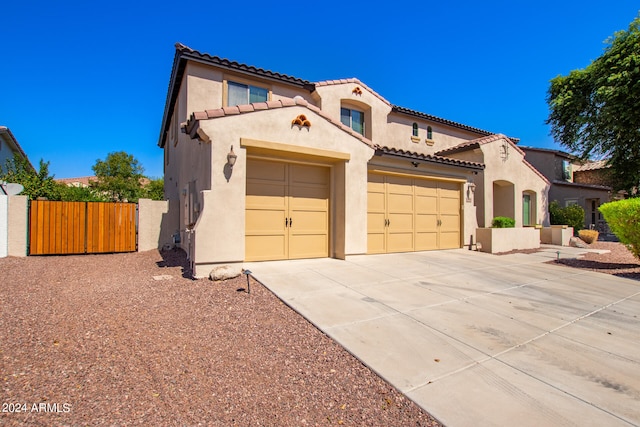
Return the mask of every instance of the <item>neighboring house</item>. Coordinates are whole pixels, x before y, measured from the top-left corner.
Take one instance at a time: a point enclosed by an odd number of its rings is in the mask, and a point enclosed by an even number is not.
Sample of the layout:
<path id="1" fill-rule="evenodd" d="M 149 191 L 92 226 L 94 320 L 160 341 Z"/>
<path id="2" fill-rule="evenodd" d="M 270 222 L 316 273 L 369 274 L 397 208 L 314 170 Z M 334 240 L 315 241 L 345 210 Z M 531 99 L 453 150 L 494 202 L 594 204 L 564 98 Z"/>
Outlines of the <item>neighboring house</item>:
<path id="1" fill-rule="evenodd" d="M 356 78 L 313 82 L 204 54 L 177 43 L 158 145 L 164 149 L 165 196 L 169 201 L 169 218 L 178 211 L 179 221 L 173 224 L 176 241 L 187 252 L 196 277 L 206 276 L 214 265 L 247 261 L 323 257 L 343 258 L 347 255 L 459 248 L 473 240 L 477 228 L 490 226 L 492 217 L 502 215 L 515 218 L 518 227 L 548 222 L 546 201 L 549 182 L 527 162 L 515 139 L 394 105 Z"/>
<path id="2" fill-rule="evenodd" d="M 600 205 L 618 197 L 618 193 L 614 194 L 606 176 L 607 165 L 605 161 L 581 163 L 575 156 L 558 150 L 529 147 L 521 147 L 526 154 L 526 160 L 539 170 L 552 183 L 549 192 L 549 201 L 556 201 L 563 207 L 573 204 L 579 204 L 585 211 L 585 219 L 584 224 L 585 228 L 594 228 L 602 230 L 606 230 L 604 219 L 598 209 Z"/>
<path id="3" fill-rule="evenodd" d="M 35 169 L 31 163 L 15 137 L 10 130 L 10 129 L 4 126 L 0 126 L 0 167 L 4 168 L 6 164 L 7 160 L 13 159 L 16 154 L 27 161 L 28 165 L 35 171 Z"/>
<path id="4" fill-rule="evenodd" d="M 86 177 L 66 178 L 55 179 L 55 181 L 59 183 L 64 184 L 70 187 L 89 187 L 91 182 L 98 180 L 95 176 L 84 176 Z"/>

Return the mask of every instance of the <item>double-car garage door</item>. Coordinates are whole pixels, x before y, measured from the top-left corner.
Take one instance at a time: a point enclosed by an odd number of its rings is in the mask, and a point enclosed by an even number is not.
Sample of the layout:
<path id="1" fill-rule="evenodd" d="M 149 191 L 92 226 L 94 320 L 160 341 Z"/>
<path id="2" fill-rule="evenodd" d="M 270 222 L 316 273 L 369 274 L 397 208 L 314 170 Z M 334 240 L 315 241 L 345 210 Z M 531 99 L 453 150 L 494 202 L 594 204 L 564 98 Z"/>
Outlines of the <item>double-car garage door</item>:
<path id="1" fill-rule="evenodd" d="M 401 252 L 457 248 L 461 247 L 461 213 L 460 182 L 428 179 L 406 176 L 371 173 L 368 180 L 368 210 L 367 215 L 368 253 L 378 253 Z"/>
<path id="2" fill-rule="evenodd" d="M 326 166 L 266 160 L 257 158 L 249 158 L 247 166 L 246 199 L 245 260 L 250 261 L 329 257 L 330 232 L 330 167 Z M 367 253 L 384 253 L 456 248 L 461 247 L 461 207 L 460 182 L 454 182 L 378 173 L 370 173 L 368 179 L 367 198 Z"/>

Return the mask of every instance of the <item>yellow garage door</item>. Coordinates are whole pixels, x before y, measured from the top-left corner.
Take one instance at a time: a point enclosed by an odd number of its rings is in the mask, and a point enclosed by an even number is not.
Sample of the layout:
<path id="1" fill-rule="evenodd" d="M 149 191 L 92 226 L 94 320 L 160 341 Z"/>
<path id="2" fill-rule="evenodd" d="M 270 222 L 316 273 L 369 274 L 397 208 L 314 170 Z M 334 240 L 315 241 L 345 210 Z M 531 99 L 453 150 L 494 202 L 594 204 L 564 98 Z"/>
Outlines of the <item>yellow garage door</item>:
<path id="1" fill-rule="evenodd" d="M 329 167 L 311 165 L 293 164 L 249 158 L 247 166 L 246 221 L 245 240 L 246 244 L 245 257 L 248 261 L 327 257 L 329 245 Z"/>
<path id="2" fill-rule="evenodd" d="M 438 249 L 460 248 L 461 244 L 460 183 L 401 176 L 378 174 L 370 174 L 368 182 L 368 253 L 405 252 Z"/>

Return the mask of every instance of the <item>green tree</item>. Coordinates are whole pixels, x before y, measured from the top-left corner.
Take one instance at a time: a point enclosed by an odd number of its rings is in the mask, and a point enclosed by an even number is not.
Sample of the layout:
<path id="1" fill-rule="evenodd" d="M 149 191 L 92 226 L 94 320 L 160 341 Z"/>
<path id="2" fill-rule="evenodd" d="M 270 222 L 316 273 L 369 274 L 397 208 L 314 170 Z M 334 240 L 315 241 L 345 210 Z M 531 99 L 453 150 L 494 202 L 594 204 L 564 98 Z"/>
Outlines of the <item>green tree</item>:
<path id="1" fill-rule="evenodd" d="M 61 185 L 60 200 L 65 201 L 95 202 L 104 202 L 108 201 L 104 195 L 89 187 L 81 187 Z"/>
<path id="2" fill-rule="evenodd" d="M 634 198 L 602 204 L 599 208 L 611 230 L 636 258 L 640 259 L 640 198 Z"/>
<path id="3" fill-rule="evenodd" d="M 15 154 L 14 157 L 6 161 L 4 167 L 0 166 L 0 181 L 5 181 L 11 183 L 16 183 L 21 184 L 24 188 L 22 195 L 27 195 L 31 200 L 39 198 L 45 198 L 49 200 L 60 200 L 60 196 L 61 186 L 54 179 L 54 177 L 49 175 L 49 163 L 41 159 L 39 163 L 39 171 L 34 170 L 30 163 L 25 159 Z"/>
<path id="4" fill-rule="evenodd" d="M 640 15 L 630 25 L 628 31 L 618 31 L 610 38 L 603 54 L 584 69 L 571 71 L 567 76 L 559 76 L 551 80 L 547 98 L 550 112 L 547 122 L 551 127 L 551 134 L 556 140 L 583 159 L 603 157 L 607 158 L 611 167 L 612 184 L 616 190 L 627 190 L 631 195 L 640 185 L 640 100 Z"/>
<path id="5" fill-rule="evenodd" d="M 156 179 L 151 179 L 143 188 L 143 197 L 148 198 L 154 200 L 164 200 L 164 178 L 158 178 Z"/>
<path id="6" fill-rule="evenodd" d="M 109 153 L 104 161 L 98 159 L 92 168 L 95 174 L 97 179 L 91 183 L 91 188 L 102 194 L 105 194 L 111 201 L 121 201 L 136 202 L 142 193 L 142 182 L 144 169 L 135 157 L 123 151 Z"/>
<path id="7" fill-rule="evenodd" d="M 575 236 L 584 227 L 585 211 L 580 205 L 574 204 L 562 208 L 556 199 L 549 204 L 550 222 L 553 225 L 566 225 L 573 227 Z"/>

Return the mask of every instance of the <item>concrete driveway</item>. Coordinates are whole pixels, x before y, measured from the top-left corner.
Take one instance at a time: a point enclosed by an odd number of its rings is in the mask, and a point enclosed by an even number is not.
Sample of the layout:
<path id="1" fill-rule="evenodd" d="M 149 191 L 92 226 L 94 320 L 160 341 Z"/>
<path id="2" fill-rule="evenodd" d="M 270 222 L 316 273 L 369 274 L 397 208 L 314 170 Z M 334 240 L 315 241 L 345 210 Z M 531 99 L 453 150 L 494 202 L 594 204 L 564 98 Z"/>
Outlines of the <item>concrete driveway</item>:
<path id="1" fill-rule="evenodd" d="M 447 426 L 596 426 L 619 426 L 640 425 L 640 282 L 602 274 L 542 263 L 557 256 L 554 248 L 549 248 L 545 253 L 498 256 L 465 250 L 459 250 L 348 257 L 345 261 L 330 259 L 266 262 L 245 264 L 254 276 L 284 301 Z M 562 248 L 561 256 L 575 256 L 576 249 Z"/>

